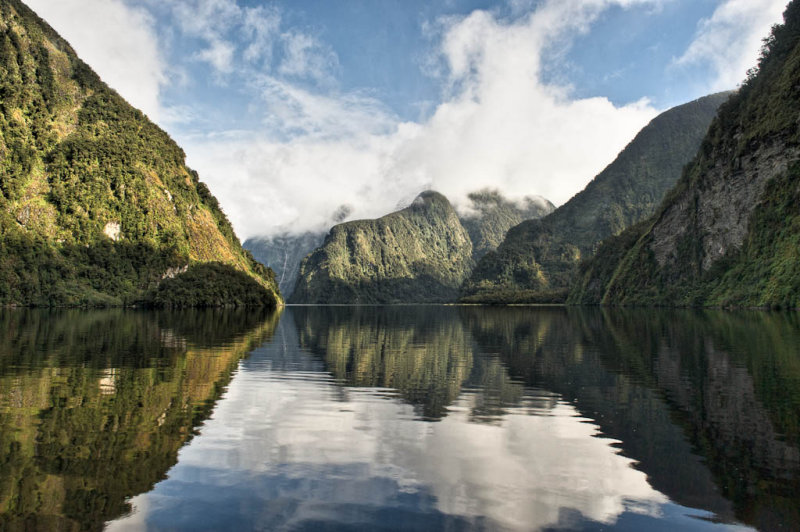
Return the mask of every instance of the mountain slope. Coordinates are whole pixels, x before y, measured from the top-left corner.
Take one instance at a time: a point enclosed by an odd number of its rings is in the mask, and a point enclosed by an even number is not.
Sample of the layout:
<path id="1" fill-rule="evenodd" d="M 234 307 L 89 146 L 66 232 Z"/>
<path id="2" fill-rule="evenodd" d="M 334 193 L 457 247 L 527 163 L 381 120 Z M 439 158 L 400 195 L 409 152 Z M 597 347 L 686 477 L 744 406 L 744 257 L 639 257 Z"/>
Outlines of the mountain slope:
<path id="1" fill-rule="evenodd" d="M 409 207 L 375 220 L 362 220 L 347 222 L 333 227 L 321 246 L 304 259 L 291 301 L 295 303 L 342 303 L 443 302 L 455 300 L 460 286 L 473 266 L 471 241 L 449 201 L 439 193 L 428 191 L 419 195 Z"/>
<path id="2" fill-rule="evenodd" d="M 580 260 L 592 254 L 600 241 L 625 229 L 653 212 L 665 193 L 679 178 L 682 168 L 695 154 L 719 105 L 730 95 L 723 93 L 705 97 L 664 112 L 648 124 L 604 171 L 568 202 L 541 220 L 524 222 L 508 231 L 507 237 L 494 253 L 488 253 L 478 264 L 464 287 L 464 301 L 498 301 L 550 299 L 563 299 Z"/>
<path id="3" fill-rule="evenodd" d="M 482 190 L 468 194 L 470 212 L 460 217 L 461 223 L 469 233 L 473 246 L 473 258 L 476 262 L 489 252 L 494 250 L 501 244 L 509 229 L 526 220 L 538 219 L 551 213 L 555 208 L 551 202 L 540 196 L 526 197 L 520 202 L 512 202 L 505 198 L 497 190 Z"/>
<path id="4" fill-rule="evenodd" d="M 245 253 L 221 209 L 197 174 L 185 166 L 185 153 L 165 133 L 108 87 L 45 22 L 18 0 L 0 1 L 0 304 L 124 304 L 141 300 L 165 278 L 173 277 L 203 262 L 220 262 L 255 279 L 263 304 L 275 305 L 280 299 L 270 273 Z"/>
<path id="5" fill-rule="evenodd" d="M 309 231 L 296 235 L 286 233 L 271 237 L 256 237 L 247 239 L 243 244 L 244 248 L 250 251 L 255 259 L 275 271 L 275 278 L 281 293 L 288 301 L 291 297 L 300 274 L 300 266 L 304 258 L 323 243 L 326 233 L 318 233 Z"/>
<path id="6" fill-rule="evenodd" d="M 595 260 L 582 266 L 580 280 L 569 297 L 572 302 L 628 304 L 695 305 L 769 305 L 800 306 L 800 132 L 797 119 L 800 114 L 800 3 L 796 0 L 787 5 L 783 25 L 775 27 L 765 43 L 759 65 L 735 96 L 721 108 L 707 135 L 697 156 L 654 216 L 619 239 L 610 240 L 602 248 L 603 261 Z"/>

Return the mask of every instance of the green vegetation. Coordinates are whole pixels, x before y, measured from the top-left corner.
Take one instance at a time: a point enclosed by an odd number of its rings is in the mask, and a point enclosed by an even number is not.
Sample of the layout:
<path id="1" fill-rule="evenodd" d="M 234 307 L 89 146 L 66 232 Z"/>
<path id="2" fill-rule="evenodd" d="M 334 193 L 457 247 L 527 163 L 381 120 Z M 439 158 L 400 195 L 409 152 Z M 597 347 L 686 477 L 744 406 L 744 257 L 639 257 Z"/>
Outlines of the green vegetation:
<path id="1" fill-rule="evenodd" d="M 253 277 L 279 301 L 274 283 L 242 248 L 219 205 L 195 173 L 184 165 L 184 153 L 165 133 L 100 80 L 61 37 L 18 0 L 0 1 L 0 252 L 0 305 L 124 305 L 135 301 L 157 285 L 167 270 L 207 261 L 224 262 Z"/>
<path id="2" fill-rule="evenodd" d="M 395 303 L 449 302 L 456 299 L 460 285 L 472 269 L 472 244 L 455 211 L 445 197 L 435 192 L 422 192 L 408 208 L 374 220 L 361 220 L 335 225 L 321 247 L 304 259 L 291 301 L 297 303 Z"/>
<path id="3" fill-rule="evenodd" d="M 199 263 L 189 267 L 187 271 L 173 278 L 164 280 L 160 283 L 152 296 L 152 304 L 158 307 L 180 308 L 195 307 L 205 308 L 230 306 L 239 307 L 269 307 L 275 304 L 271 293 L 249 275 L 229 265 L 218 263 Z"/>
<path id="4" fill-rule="evenodd" d="M 722 92 L 679 106 L 660 115 L 641 131 L 613 162 L 579 193 L 568 202 L 540 220 L 526 221 L 511 229 L 497 251 L 488 253 L 478 264 L 463 288 L 462 301 L 502 303 L 548 300 L 555 294 L 561 294 L 562 302 L 577 272 L 580 260 L 592 255 L 603 239 L 617 234 L 652 213 L 667 191 L 678 179 L 684 166 L 695 154 L 719 105 L 730 96 Z"/>
<path id="5" fill-rule="evenodd" d="M 569 297 L 569 302 L 650 305 L 767 306 L 796 308 L 800 306 L 800 269 L 797 258 L 800 241 L 800 213 L 796 210 L 800 196 L 800 154 L 796 147 L 800 141 L 796 118 L 800 112 L 800 93 L 796 90 L 800 79 L 800 2 L 794 1 L 787 6 L 783 25 L 776 26 L 765 41 L 758 67 L 752 71 L 740 91 L 725 104 L 712 124 L 697 156 L 655 215 L 630 234 L 606 242 L 596 258 L 581 268 L 581 278 Z"/>

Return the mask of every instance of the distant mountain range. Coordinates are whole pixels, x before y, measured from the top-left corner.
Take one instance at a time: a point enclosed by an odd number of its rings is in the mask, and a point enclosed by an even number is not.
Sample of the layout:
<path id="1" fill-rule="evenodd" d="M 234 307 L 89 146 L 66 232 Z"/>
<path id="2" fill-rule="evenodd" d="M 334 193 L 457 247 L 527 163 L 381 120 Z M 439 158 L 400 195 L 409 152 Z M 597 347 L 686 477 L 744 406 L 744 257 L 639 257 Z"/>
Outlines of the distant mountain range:
<path id="1" fill-rule="evenodd" d="M 377 219 L 341 222 L 326 232 L 290 233 L 250 239 L 246 245 L 266 267 L 243 249 L 213 195 L 186 164 L 184 152 L 169 136 L 102 82 L 63 39 L 19 0 L 0 1 L 0 305 L 154 305 L 158 306 L 281 305 L 281 290 L 296 303 L 413 303 L 436 302 L 501 303 L 565 302 L 587 304 L 758 306 L 800 307 L 800 126 L 800 0 L 789 2 L 781 25 L 766 39 L 759 64 L 736 93 L 718 93 L 674 108 L 656 117 L 587 187 L 558 209 L 540 196 L 514 202 L 494 190 L 475 191 L 457 211 L 441 193 L 424 191 L 406 208 Z M 346 208 L 332 224 L 350 215 Z"/>
<path id="2" fill-rule="evenodd" d="M 536 196 L 530 196 L 516 202 L 505 198 L 498 190 L 484 189 L 468 194 L 469 203 L 464 207 L 464 213 L 456 212 L 461 224 L 467 232 L 472 243 L 472 260 L 476 261 L 489 251 L 494 250 L 504 237 L 509 228 L 527 219 L 537 218 L 552 212 L 554 206 L 546 199 Z M 282 232 L 274 236 L 253 237 L 245 241 L 243 246 L 250 251 L 257 260 L 273 269 L 282 294 L 287 300 L 291 299 L 300 274 L 300 265 L 303 259 L 315 249 L 323 244 L 327 233 L 307 231 L 297 234 Z M 339 209 L 339 213 L 350 213 Z"/>

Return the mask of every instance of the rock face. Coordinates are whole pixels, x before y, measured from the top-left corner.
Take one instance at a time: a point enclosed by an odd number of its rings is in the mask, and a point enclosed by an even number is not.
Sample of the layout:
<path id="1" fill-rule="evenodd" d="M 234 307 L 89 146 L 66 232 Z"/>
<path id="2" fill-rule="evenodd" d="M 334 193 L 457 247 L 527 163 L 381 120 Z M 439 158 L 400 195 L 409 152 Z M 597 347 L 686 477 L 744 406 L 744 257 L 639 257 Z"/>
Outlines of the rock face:
<path id="1" fill-rule="evenodd" d="M 583 265 L 579 282 L 572 291 L 569 301 L 594 303 L 690 305 L 800 305 L 800 213 L 797 208 L 800 203 L 800 132 L 797 118 L 800 113 L 800 5 L 796 0 L 789 4 L 784 15 L 785 25 L 775 27 L 763 50 L 758 70 L 722 108 L 710 128 L 699 153 L 655 215 L 639 226 L 601 247 L 602 258 Z"/>
<path id="2" fill-rule="evenodd" d="M 409 303 L 454 301 L 457 296 L 459 288 L 473 266 L 471 241 L 449 201 L 439 193 L 430 191 L 420 194 L 407 208 L 374 220 L 357 220 L 334 226 L 321 246 L 302 261 L 299 278 L 291 300 L 296 303 Z"/>
<path id="3" fill-rule="evenodd" d="M 461 216 L 461 222 L 468 232 L 473 245 L 473 258 L 476 262 L 489 252 L 495 250 L 502 242 L 510 228 L 517 225 L 526 220 L 538 219 L 551 213 L 556 208 L 550 201 L 540 196 L 526 197 L 521 201 L 517 202 L 510 201 L 501 195 L 498 191 L 488 189 L 471 193 L 467 196 L 470 201 L 468 213 Z"/>
<path id="4" fill-rule="evenodd" d="M 297 235 L 286 233 L 270 237 L 257 237 L 248 239 L 243 243 L 243 247 L 251 252 L 255 259 L 275 271 L 275 277 L 282 295 L 288 300 L 292 294 L 300 274 L 300 264 L 306 256 L 323 243 L 326 233 L 318 232 L 305 232 Z"/>
<path id="5" fill-rule="evenodd" d="M 643 129 L 607 168 L 568 202 L 540 220 L 526 221 L 512 228 L 496 252 L 488 253 L 478 264 L 464 287 L 463 300 L 472 302 L 563 301 L 576 272 L 579 261 L 593 254 L 598 244 L 605 238 L 618 234 L 631 225 L 653 213 L 665 194 L 677 181 L 685 164 L 694 156 L 719 106 L 729 97 L 729 93 L 719 93 L 679 106 L 661 114 Z"/>
<path id="6" fill-rule="evenodd" d="M 117 305 L 140 301 L 159 284 L 165 271 L 208 262 L 220 262 L 252 277 L 262 289 L 261 301 L 274 306 L 280 299 L 270 273 L 244 251 L 217 202 L 195 173 L 185 166 L 185 153 L 161 130 L 104 83 L 49 26 L 18 0 L 0 1 L 0 231 L 0 304 L 44 305 L 105 304 Z"/>

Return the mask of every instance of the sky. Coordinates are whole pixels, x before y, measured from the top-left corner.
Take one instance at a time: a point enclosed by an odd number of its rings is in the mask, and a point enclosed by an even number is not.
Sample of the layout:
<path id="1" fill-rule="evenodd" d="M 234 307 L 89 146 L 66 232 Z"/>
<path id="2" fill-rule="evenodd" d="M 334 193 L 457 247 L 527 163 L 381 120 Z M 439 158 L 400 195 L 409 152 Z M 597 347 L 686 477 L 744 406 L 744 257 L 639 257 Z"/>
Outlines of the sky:
<path id="1" fill-rule="evenodd" d="M 786 0 L 27 0 L 27 4 L 59 32 L 102 79 L 169 133 L 186 150 L 187 162 L 216 195 L 240 238 L 328 229 L 343 205 L 350 209 L 349 219 L 377 217 L 409 204 L 419 192 L 430 188 L 443 193 L 460 209 L 467 208 L 467 193 L 485 188 L 497 189 L 512 199 L 539 194 L 559 206 L 579 191 L 616 156 L 651 119 L 664 110 L 714 92 L 735 89 L 757 60 L 762 40 L 780 19 Z"/>

